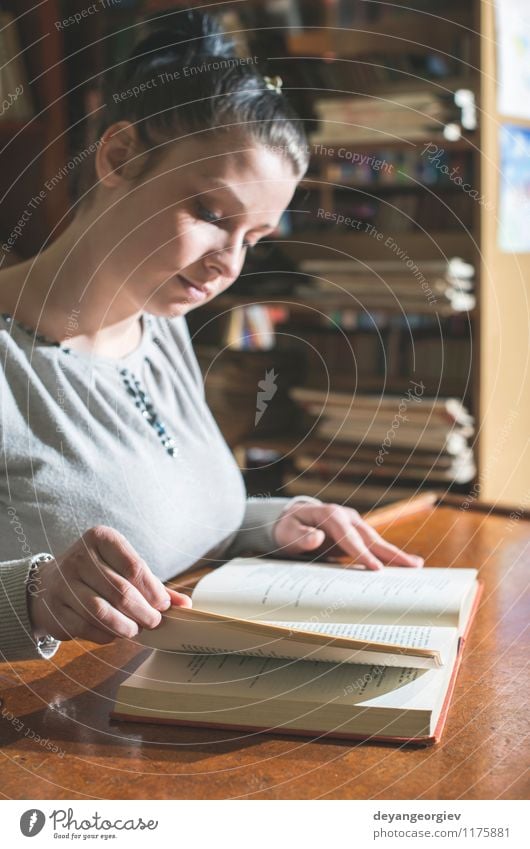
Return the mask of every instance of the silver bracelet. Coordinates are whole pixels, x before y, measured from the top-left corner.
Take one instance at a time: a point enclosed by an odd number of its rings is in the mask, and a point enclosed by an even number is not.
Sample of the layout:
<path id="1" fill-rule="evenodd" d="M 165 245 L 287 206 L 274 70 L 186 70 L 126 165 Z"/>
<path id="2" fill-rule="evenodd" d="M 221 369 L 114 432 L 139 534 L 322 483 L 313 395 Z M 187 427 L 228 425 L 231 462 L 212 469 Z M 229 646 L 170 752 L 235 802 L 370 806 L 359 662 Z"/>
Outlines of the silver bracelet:
<path id="1" fill-rule="evenodd" d="M 48 562 L 54 559 L 53 555 L 47 552 L 42 552 L 35 555 L 31 558 L 26 584 L 27 590 L 31 595 L 31 585 L 40 564 L 44 562 Z M 45 635 L 45 636 L 37 640 L 37 647 L 40 649 L 45 649 L 55 645 L 58 641 L 50 635 Z"/>

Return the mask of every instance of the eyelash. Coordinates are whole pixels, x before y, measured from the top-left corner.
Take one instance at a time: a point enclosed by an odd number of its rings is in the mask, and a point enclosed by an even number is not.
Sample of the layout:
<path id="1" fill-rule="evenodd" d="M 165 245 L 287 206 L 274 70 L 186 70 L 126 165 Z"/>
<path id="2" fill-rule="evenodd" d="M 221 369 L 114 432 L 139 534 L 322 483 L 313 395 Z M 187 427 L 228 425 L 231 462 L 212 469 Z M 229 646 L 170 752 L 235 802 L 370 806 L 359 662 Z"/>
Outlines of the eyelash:
<path id="1" fill-rule="evenodd" d="M 208 222 L 216 224 L 222 219 L 202 204 L 198 202 L 197 208 L 199 217 L 203 220 Z"/>
<path id="2" fill-rule="evenodd" d="M 221 220 L 220 216 L 218 216 L 202 204 L 200 202 L 197 207 L 198 211 L 198 216 L 203 220 L 209 223 L 218 224 Z M 243 249 L 252 249 L 256 245 L 249 242 L 243 242 Z"/>

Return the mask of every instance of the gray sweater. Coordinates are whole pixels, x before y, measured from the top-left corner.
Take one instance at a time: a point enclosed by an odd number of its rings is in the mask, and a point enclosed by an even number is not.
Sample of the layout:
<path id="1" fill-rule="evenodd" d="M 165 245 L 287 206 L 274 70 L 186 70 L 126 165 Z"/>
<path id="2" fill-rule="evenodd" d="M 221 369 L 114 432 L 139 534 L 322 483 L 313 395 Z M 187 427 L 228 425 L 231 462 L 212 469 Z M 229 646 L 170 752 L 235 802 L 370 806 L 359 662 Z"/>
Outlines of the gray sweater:
<path id="1" fill-rule="evenodd" d="M 135 352 L 118 360 L 75 351 L 40 340 L 8 318 L 0 316 L 0 427 L 3 457 L 0 496 L 0 659 L 17 660 L 54 655 L 57 643 L 44 650 L 37 647 L 31 633 L 26 604 L 26 582 L 32 556 L 43 551 L 59 556 L 91 526 L 104 524 L 121 531 L 162 582 L 176 575 L 201 558 L 224 559 L 246 552 L 269 553 L 274 549 L 272 526 L 292 498 L 247 499 L 242 475 L 205 402 L 202 376 L 192 348 L 185 318 L 164 319 L 144 315 L 142 340 Z M 138 378 L 175 443 L 175 456 L 170 455 L 124 383 L 123 368 Z"/>

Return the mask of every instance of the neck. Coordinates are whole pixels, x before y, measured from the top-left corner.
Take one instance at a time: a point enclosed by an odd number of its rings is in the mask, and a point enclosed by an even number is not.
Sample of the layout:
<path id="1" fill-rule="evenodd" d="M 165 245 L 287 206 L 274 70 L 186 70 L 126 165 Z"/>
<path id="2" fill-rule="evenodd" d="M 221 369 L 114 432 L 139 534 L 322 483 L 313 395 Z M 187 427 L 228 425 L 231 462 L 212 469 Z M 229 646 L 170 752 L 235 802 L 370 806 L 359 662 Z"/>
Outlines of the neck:
<path id="1" fill-rule="evenodd" d="M 141 310 L 122 292 L 120 297 L 120 282 L 109 278 L 109 274 L 100 265 L 100 258 L 87 233 L 87 224 L 81 218 L 74 220 L 48 248 L 36 257 L 5 270 L 1 276 L 0 299 L 2 310 L 10 313 L 18 320 L 34 328 L 44 335 L 59 342 L 67 340 L 72 347 L 112 356 L 122 356 L 135 348 L 139 340 Z"/>

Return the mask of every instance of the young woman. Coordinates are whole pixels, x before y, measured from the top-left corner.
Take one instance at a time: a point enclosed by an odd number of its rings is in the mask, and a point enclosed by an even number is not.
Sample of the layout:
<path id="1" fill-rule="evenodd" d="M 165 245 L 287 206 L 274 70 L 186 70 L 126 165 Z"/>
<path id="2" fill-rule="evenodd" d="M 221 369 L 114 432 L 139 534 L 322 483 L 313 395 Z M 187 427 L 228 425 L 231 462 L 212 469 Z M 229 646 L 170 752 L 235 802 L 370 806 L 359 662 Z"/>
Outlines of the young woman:
<path id="1" fill-rule="evenodd" d="M 421 566 L 423 561 L 386 543 L 351 509 L 310 498 L 247 500 L 241 474 L 205 403 L 201 376 L 190 342 L 184 315 L 227 289 L 239 275 L 247 249 L 274 230 L 307 166 L 307 143 L 301 126 L 276 81 L 261 76 L 253 63 L 237 59 L 206 17 L 187 13 L 174 28 L 149 34 L 115 75 L 107 80 L 92 157 L 84 157 L 87 170 L 73 220 L 56 241 L 33 259 L 0 272 L 1 425 L 5 467 L 0 486 L 0 653 L 7 659 L 52 656 L 61 640 L 79 637 L 105 643 L 119 636 L 133 638 L 141 628 L 155 628 L 169 604 L 190 604 L 189 599 L 166 589 L 163 583 L 202 557 L 228 557 L 247 550 L 293 556 L 333 542 L 370 570 L 384 565 Z"/>

